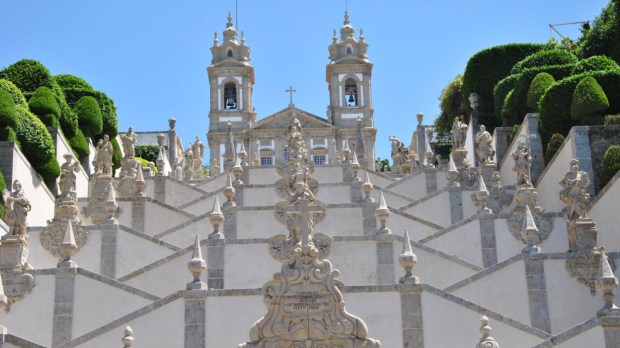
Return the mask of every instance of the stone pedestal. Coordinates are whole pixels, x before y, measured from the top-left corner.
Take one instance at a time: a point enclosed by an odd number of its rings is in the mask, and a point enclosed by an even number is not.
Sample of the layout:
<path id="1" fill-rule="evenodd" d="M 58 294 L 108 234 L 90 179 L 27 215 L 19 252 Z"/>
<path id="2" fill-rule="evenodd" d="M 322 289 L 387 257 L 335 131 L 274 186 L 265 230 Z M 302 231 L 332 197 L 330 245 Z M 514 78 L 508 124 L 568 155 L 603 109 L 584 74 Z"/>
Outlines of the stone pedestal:
<path id="1" fill-rule="evenodd" d="M 72 227 L 74 232 L 75 240 L 78 250 L 86 243 L 88 234 L 84 227 L 82 220 L 79 213 L 79 209 L 74 198 L 68 197 L 60 197 L 56 199 L 55 206 L 54 216 L 53 220 L 48 221 L 47 225 L 39 235 L 40 243 L 49 253 L 58 258 L 63 257 L 60 247 L 63 241 L 68 222 L 71 221 Z"/>
<path id="2" fill-rule="evenodd" d="M 122 161 L 122 165 L 120 175 L 120 179 L 118 183 L 118 191 L 119 197 L 125 198 L 134 197 L 138 191 L 137 190 L 135 184 L 136 179 L 138 175 L 138 170 L 140 170 L 141 163 L 134 158 L 124 158 Z"/>
<path id="3" fill-rule="evenodd" d="M 494 174 L 497 169 L 497 167 L 496 163 L 486 163 L 481 165 L 478 168 L 478 172 L 483 178 L 486 184 L 487 183 L 492 183 Z"/>
<path id="4" fill-rule="evenodd" d="M 595 222 L 591 219 L 587 218 L 583 219 L 579 217 L 577 220 L 569 222 L 568 231 L 569 229 L 569 241 L 570 251 L 578 251 L 591 250 L 596 247 L 597 239 L 597 231 Z"/>
<path id="5" fill-rule="evenodd" d="M 539 204 L 537 196 L 538 194 L 535 188 L 530 184 L 528 185 L 519 185 L 515 193 L 515 197 L 516 203 L 507 221 L 510 232 L 516 238 L 527 244 L 527 241 L 524 240 L 521 233 L 525 216 L 525 205 L 529 206 L 535 223 L 539 231 L 539 239 L 542 244 L 549 236 L 553 228 L 553 218 L 543 214 L 544 210 Z"/>
<path id="6" fill-rule="evenodd" d="M 452 157 L 457 169 L 469 168 L 471 165 L 468 159 L 467 158 L 468 151 L 464 148 L 455 148 L 457 149 L 453 149 L 451 153 Z"/>
<path id="7" fill-rule="evenodd" d="M 90 197 L 86 211 L 86 215 L 91 217 L 93 224 L 100 224 L 105 223 L 108 219 L 108 215 L 106 209 L 106 203 L 110 194 L 110 190 L 113 190 L 113 178 L 108 175 L 96 175 L 91 181 L 91 188 L 89 197 Z"/>
<path id="8" fill-rule="evenodd" d="M 193 181 L 201 181 L 205 179 L 205 177 L 203 173 L 202 164 L 202 159 L 194 159 L 193 162 L 193 171 L 191 179 Z"/>
<path id="9" fill-rule="evenodd" d="M 13 269 L 18 270 L 31 269 L 27 263 L 28 251 L 28 246 L 27 237 L 22 235 L 4 235 L 0 241 L 0 269 L 4 270 L 7 269 Z"/>

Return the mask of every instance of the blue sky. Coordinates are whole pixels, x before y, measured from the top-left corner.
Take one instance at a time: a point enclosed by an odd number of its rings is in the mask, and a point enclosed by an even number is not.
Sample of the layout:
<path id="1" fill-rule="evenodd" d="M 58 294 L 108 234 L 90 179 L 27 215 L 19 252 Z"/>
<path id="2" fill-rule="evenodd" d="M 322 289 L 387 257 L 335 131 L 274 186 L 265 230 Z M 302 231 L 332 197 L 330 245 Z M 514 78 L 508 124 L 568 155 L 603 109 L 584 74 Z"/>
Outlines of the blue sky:
<path id="1" fill-rule="evenodd" d="M 235 10 L 235 0 L 188 0 L 182 1 L 110 0 L 94 2 L 73 0 L 55 1 L 5 1 L 0 14 L 0 31 L 3 35 L 0 51 L 0 68 L 23 58 L 39 59 L 54 74 L 68 73 L 85 78 L 96 89 L 103 91 L 113 98 L 118 109 L 120 131 L 124 132 L 130 125 L 139 131 L 167 129 L 167 118 L 177 117 L 177 128 L 186 146 L 197 134 L 205 143 L 208 126 L 208 79 L 205 68 L 210 64 L 214 30 L 221 33 L 225 26 L 227 13 Z M 358 34 L 362 27 L 369 47 L 368 55 L 373 64 L 372 88 L 375 124 L 378 129 L 376 153 L 383 158 L 389 156 L 389 136 L 394 134 L 408 143 L 416 125 L 415 116 L 417 112 L 425 113 L 424 123 L 429 124 L 439 114 L 438 97 L 442 88 L 464 69 L 470 56 L 482 49 L 496 45 L 515 42 L 546 42 L 553 34 L 547 25 L 594 19 L 609 0 L 472 0 L 468 1 L 444 0 L 405 1 L 385 0 L 348 0 L 350 19 Z M 238 0 L 238 29 L 245 31 L 247 43 L 251 48 L 251 62 L 255 69 L 254 103 L 260 119 L 288 106 L 288 94 L 283 91 L 291 84 L 298 90 L 293 99 L 297 107 L 323 117 L 328 103 L 328 91 L 324 73 L 333 29 L 342 26 L 345 0 Z M 559 27 L 563 34 L 575 39 L 579 36 L 578 26 Z"/>

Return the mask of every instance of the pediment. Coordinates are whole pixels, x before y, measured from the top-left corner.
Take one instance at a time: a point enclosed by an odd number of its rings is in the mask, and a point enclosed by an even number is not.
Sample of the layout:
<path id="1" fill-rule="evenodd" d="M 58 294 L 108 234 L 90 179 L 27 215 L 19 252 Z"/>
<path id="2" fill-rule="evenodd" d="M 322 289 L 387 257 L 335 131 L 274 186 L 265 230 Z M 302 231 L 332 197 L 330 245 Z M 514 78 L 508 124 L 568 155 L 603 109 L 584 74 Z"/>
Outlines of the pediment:
<path id="1" fill-rule="evenodd" d="M 276 129 L 287 129 L 291 119 L 296 118 L 301 122 L 303 128 L 334 128 L 335 126 L 329 123 L 327 120 L 300 109 L 294 107 L 292 108 L 286 108 L 264 118 L 256 122 L 256 126 L 251 129 L 253 130 Z"/>

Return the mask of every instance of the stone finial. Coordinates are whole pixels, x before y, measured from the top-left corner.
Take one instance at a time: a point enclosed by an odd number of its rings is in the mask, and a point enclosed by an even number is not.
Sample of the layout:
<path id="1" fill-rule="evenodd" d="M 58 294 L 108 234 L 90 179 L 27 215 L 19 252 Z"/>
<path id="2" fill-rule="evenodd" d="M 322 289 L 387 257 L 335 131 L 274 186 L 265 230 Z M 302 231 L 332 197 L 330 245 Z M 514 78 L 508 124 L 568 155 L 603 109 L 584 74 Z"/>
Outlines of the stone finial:
<path id="1" fill-rule="evenodd" d="M 480 321 L 481 321 L 480 333 L 483 335 L 476 347 L 477 348 L 500 348 L 499 344 L 495 340 L 494 338 L 490 336 L 492 329 L 489 325 L 489 320 L 487 316 L 482 316 Z"/>
<path id="2" fill-rule="evenodd" d="M 136 191 L 136 196 L 139 197 L 144 197 L 144 192 L 143 192 L 146 185 L 145 179 L 144 178 L 143 169 L 141 164 L 138 164 L 136 180 L 135 179 L 134 184 Z"/>
<path id="3" fill-rule="evenodd" d="M 118 212 L 119 206 L 116 200 L 116 196 L 114 187 L 110 181 L 110 183 L 108 193 L 108 197 L 105 204 L 105 209 L 107 216 L 107 223 L 116 223 L 115 218 Z"/>
<path id="4" fill-rule="evenodd" d="M 8 304 L 8 299 L 6 295 L 5 294 L 3 285 L 2 280 L 2 275 L 0 272 L 0 308 L 2 307 L 6 307 Z"/>
<path id="5" fill-rule="evenodd" d="M 352 160 L 350 166 L 350 171 L 352 172 L 353 176 L 353 181 L 360 181 L 360 179 L 358 176 L 358 172 L 361 166 L 360 166 L 357 155 L 355 151 L 353 151 L 352 156 Z"/>
<path id="6" fill-rule="evenodd" d="M 418 126 L 422 125 L 424 115 L 422 115 L 424 114 L 420 112 L 416 114 L 416 118 L 418 123 Z"/>
<path id="7" fill-rule="evenodd" d="M 380 193 L 379 207 L 375 211 L 375 216 L 380 222 L 380 226 L 376 234 L 391 234 L 391 230 L 386 226 L 387 220 L 389 219 L 390 213 L 389 209 L 386 204 L 383 192 Z"/>
<path id="8" fill-rule="evenodd" d="M 528 245 L 523 249 L 522 253 L 536 253 L 540 252 L 540 247 L 536 246 L 540 241 L 540 237 L 539 230 L 537 227 L 529 206 L 530 205 L 525 204 L 525 212 L 523 220 L 523 225 L 521 233 L 522 238 Z"/>
<path id="9" fill-rule="evenodd" d="M 349 146 L 348 139 L 345 139 L 344 145 L 343 148 L 344 162 L 349 162 L 351 157 L 351 151 Z"/>
<path id="10" fill-rule="evenodd" d="M 201 290 L 206 289 L 206 284 L 200 280 L 201 274 L 207 270 L 207 264 L 202 255 L 202 253 L 198 233 L 195 238 L 195 242 L 192 257 L 188 262 L 188 268 L 189 272 L 193 275 L 194 279 L 191 283 L 187 284 L 187 290 Z"/>
<path id="11" fill-rule="evenodd" d="M 487 189 L 486 184 L 481 174 L 478 178 L 478 189 L 475 194 L 475 199 L 481 206 L 479 213 L 484 214 L 491 214 L 492 210 L 487 207 L 487 202 L 489 198 L 489 192 Z"/>
<path id="12" fill-rule="evenodd" d="M 402 252 L 399 257 L 399 264 L 403 267 L 405 271 L 405 275 L 398 280 L 402 284 L 417 284 L 420 282 L 418 277 L 412 275 L 412 268 L 416 265 L 417 261 L 417 256 L 413 252 L 409 235 L 407 229 L 405 229 L 404 234 L 403 245 Z"/>
<path id="13" fill-rule="evenodd" d="M 232 173 L 235 175 L 235 179 L 234 184 L 237 185 L 242 185 L 243 181 L 241 180 L 241 176 L 243 173 L 243 168 L 241 164 L 241 161 L 240 156 L 236 156 L 233 168 L 232 169 Z"/>
<path id="14" fill-rule="evenodd" d="M 122 338 L 122 342 L 124 346 L 124 348 L 129 348 L 133 347 L 134 338 L 133 335 L 133 331 L 131 327 L 130 326 L 126 326 L 124 330 L 124 337 Z"/>
<path id="15" fill-rule="evenodd" d="M 221 224 L 225 219 L 225 217 L 220 208 L 219 198 L 216 195 L 215 199 L 212 212 L 208 214 L 209 221 L 212 225 L 214 229 L 212 233 L 209 235 L 209 239 L 225 239 L 224 235 L 220 232 L 219 228 Z"/>
<path id="16" fill-rule="evenodd" d="M 615 276 L 603 249 L 601 247 L 600 263 L 599 267 L 600 277 L 595 282 L 596 289 L 603 293 L 602 297 L 605 305 L 597 312 L 597 316 L 610 316 L 608 315 L 620 316 L 620 310 L 614 303 L 614 293 L 613 293 L 618 286 L 618 280 Z"/>
<path id="17" fill-rule="evenodd" d="M 247 164 L 246 159 L 247 161 L 247 155 L 248 157 L 243 140 L 240 144 L 240 149 L 238 153 L 238 157 L 240 158 L 240 163 L 242 167 L 246 166 Z"/>
<path id="18" fill-rule="evenodd" d="M 64 237 L 61 245 L 60 246 L 60 250 L 63 256 L 63 260 L 58 263 L 58 267 L 69 268 L 76 268 L 77 264 L 70 258 L 74 255 L 78 248 L 76 242 L 72 224 L 71 220 L 67 220 L 67 224 Z"/>
<path id="19" fill-rule="evenodd" d="M 365 194 L 364 201 L 369 202 L 374 202 L 374 200 L 370 195 L 371 193 L 374 189 L 374 185 L 370 182 L 370 178 L 368 172 L 365 172 L 365 179 L 361 187 L 362 192 Z"/>
<path id="20" fill-rule="evenodd" d="M 449 186 L 454 187 L 459 187 L 460 185 L 457 179 L 459 175 L 459 173 L 456 167 L 452 154 L 450 154 L 449 157 L 448 167 L 447 178 L 450 182 Z"/>
<path id="21" fill-rule="evenodd" d="M 260 159 L 258 150 L 257 149 L 254 153 L 253 158 L 252 165 L 256 167 L 260 166 Z"/>
<path id="22" fill-rule="evenodd" d="M 227 177 L 227 183 L 224 189 L 224 195 L 227 199 L 227 200 L 224 204 L 224 206 L 236 206 L 236 204 L 233 200 L 233 199 L 236 195 L 236 190 L 233 186 L 232 181 L 232 177 L 230 173 L 229 173 Z"/>
<path id="23" fill-rule="evenodd" d="M 430 136 L 425 136 L 425 163 L 424 167 L 427 168 L 433 168 L 436 166 L 433 164 L 434 160 L 434 155 L 430 144 L 429 137 Z"/>

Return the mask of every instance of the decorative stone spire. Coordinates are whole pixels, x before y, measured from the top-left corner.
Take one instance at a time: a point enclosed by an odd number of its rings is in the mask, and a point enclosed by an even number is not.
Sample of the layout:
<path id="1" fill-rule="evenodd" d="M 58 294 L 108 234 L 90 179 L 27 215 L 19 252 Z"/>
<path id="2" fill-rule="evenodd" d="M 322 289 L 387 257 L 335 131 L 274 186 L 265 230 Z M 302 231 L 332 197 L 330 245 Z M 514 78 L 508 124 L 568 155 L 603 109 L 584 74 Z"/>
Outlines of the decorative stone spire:
<path id="1" fill-rule="evenodd" d="M 400 278 L 399 282 L 402 284 L 419 284 L 420 282 L 419 277 L 412 275 L 412 268 L 416 265 L 417 261 L 417 256 L 413 252 L 411 245 L 410 238 L 407 229 L 405 228 L 403 239 L 403 245 L 402 252 L 399 257 L 399 261 L 400 265 L 404 268 L 405 272 L 404 276 Z"/>
<path id="2" fill-rule="evenodd" d="M 365 178 L 364 182 L 361 187 L 362 192 L 365 194 L 364 201 L 369 202 L 374 202 L 374 200 L 370 195 L 374 188 L 373 184 L 370 182 L 370 178 L 368 172 L 365 172 Z"/>
<path id="3" fill-rule="evenodd" d="M 224 203 L 224 206 L 236 206 L 236 204 L 233 200 L 233 199 L 236 195 L 236 191 L 232 183 L 232 177 L 230 173 L 229 173 L 227 177 L 227 183 L 224 189 L 224 195 L 227 199 L 227 202 Z"/>
<path id="4" fill-rule="evenodd" d="M 353 181 L 360 181 L 360 179 L 357 174 L 361 166 L 360 165 L 358 161 L 357 155 L 355 151 L 352 153 L 353 157 L 350 166 L 350 171 L 352 172 L 353 176 Z"/>
<path id="5" fill-rule="evenodd" d="M 523 225 L 521 235 L 523 239 L 528 245 L 523 249 L 522 253 L 536 253 L 540 252 L 540 247 L 536 246 L 540 241 L 540 235 L 529 206 L 526 203 L 525 208 L 525 215 L 523 219 Z"/>
<path id="6" fill-rule="evenodd" d="M 214 35 L 213 47 L 219 47 L 218 32 L 216 31 L 215 30 Z"/>
<path id="7" fill-rule="evenodd" d="M 333 29 L 333 31 L 332 44 L 336 44 L 338 43 L 338 39 L 336 29 Z"/>
<path id="8" fill-rule="evenodd" d="M 343 150 L 344 160 L 344 162 L 349 162 L 351 158 L 351 151 L 349 146 L 348 139 L 345 139 Z"/>
<path id="9" fill-rule="evenodd" d="M 347 39 L 351 39 L 355 40 L 355 39 L 354 35 L 355 31 L 353 27 L 350 23 L 349 18 L 348 11 L 345 11 L 343 25 L 340 30 L 341 37 L 341 41 L 345 41 Z"/>
<path id="10" fill-rule="evenodd" d="M 379 207 L 375 211 L 375 216 L 380 222 L 380 226 L 376 234 L 391 234 L 391 230 L 386 226 L 387 220 L 389 219 L 390 213 L 389 209 L 386 204 L 383 192 L 380 192 Z"/>
<path id="11" fill-rule="evenodd" d="M 122 338 L 122 342 L 124 346 L 124 348 L 129 348 L 133 347 L 134 338 L 133 335 L 133 331 L 131 327 L 130 326 L 126 326 L 124 330 L 124 337 Z"/>
<path id="12" fill-rule="evenodd" d="M 139 197 L 144 197 L 144 192 L 143 192 L 146 185 L 145 179 L 144 178 L 143 169 L 141 164 L 138 164 L 137 169 L 137 175 L 134 184 L 136 191 L 136 196 Z"/>
<path id="13" fill-rule="evenodd" d="M 106 223 L 113 223 L 111 224 L 117 223 L 115 219 L 119 209 L 119 206 L 116 200 L 115 189 L 110 181 L 108 193 L 108 197 L 105 204 L 105 209 L 107 216 Z"/>
<path id="14" fill-rule="evenodd" d="M 238 153 L 238 157 L 240 158 L 240 163 L 242 167 L 246 167 L 248 164 L 246 161 L 248 156 L 245 147 L 243 140 L 240 144 L 240 149 Z"/>
<path id="15" fill-rule="evenodd" d="M 492 210 L 487 207 L 487 202 L 489 198 L 489 191 L 488 191 L 484 180 L 481 174 L 478 179 L 478 189 L 474 195 L 474 199 L 477 203 L 481 205 L 479 213 L 484 214 L 491 214 Z"/>
<path id="16" fill-rule="evenodd" d="M 429 136 L 425 136 L 425 162 L 424 167 L 427 168 L 433 168 L 435 167 L 434 162 L 434 156 L 429 140 Z"/>
<path id="17" fill-rule="evenodd" d="M 209 221 L 212 225 L 214 229 L 211 235 L 209 235 L 209 239 L 225 239 L 224 234 L 220 232 L 219 227 L 225 219 L 225 217 L 220 208 L 219 198 L 216 195 L 215 199 L 212 212 L 208 215 Z"/>
<path id="18" fill-rule="evenodd" d="M 67 223 L 65 233 L 62 244 L 60 246 L 60 250 L 63 256 L 63 260 L 56 265 L 60 268 L 76 268 L 77 264 L 70 258 L 74 255 L 78 248 L 76 242 L 72 224 L 71 220 L 68 220 Z"/>
<path id="19" fill-rule="evenodd" d="M 620 316 L 620 310 L 614 303 L 614 293 L 613 293 L 618 286 L 618 280 L 615 276 L 612 270 L 604 250 L 601 247 L 600 264 L 600 277 L 595 281 L 596 289 L 603 293 L 602 297 L 605 305 L 597 312 L 597 316 Z"/>
<path id="20" fill-rule="evenodd" d="M 482 316 L 481 321 L 481 325 L 480 330 L 482 337 L 476 347 L 477 348 L 500 348 L 499 344 L 495 340 L 494 338 L 490 336 L 492 329 L 489 325 L 489 320 L 486 316 Z"/>
<path id="21" fill-rule="evenodd" d="M 205 290 L 207 286 L 200 278 L 201 274 L 207 269 L 207 263 L 203 258 L 198 233 L 195 238 L 195 242 L 192 257 L 188 262 L 188 268 L 189 272 L 193 275 L 194 279 L 191 283 L 187 284 L 187 290 Z"/>
<path id="22" fill-rule="evenodd" d="M 242 176 L 244 170 L 243 169 L 241 162 L 240 156 L 236 156 L 234 165 L 232 169 L 232 173 L 235 175 L 235 179 L 234 184 L 237 185 L 243 185 L 243 181 L 241 179 L 241 174 Z"/>
<path id="23" fill-rule="evenodd" d="M 237 31 L 233 25 L 233 21 L 232 14 L 229 12 L 228 14 L 226 28 L 223 33 L 224 38 L 224 42 L 230 42 L 236 44 L 237 44 Z"/>
<path id="24" fill-rule="evenodd" d="M 460 185 L 457 179 L 459 175 L 459 173 L 456 167 L 456 165 L 452 156 L 450 153 L 449 158 L 448 167 L 447 178 L 450 182 L 449 186 L 454 187 L 459 187 Z"/>
<path id="25" fill-rule="evenodd" d="M 355 151 L 359 160 L 364 163 L 366 160 L 365 142 L 363 133 L 362 128 L 362 119 L 358 117 L 356 123 L 357 121 L 357 133 L 355 145 Z"/>

